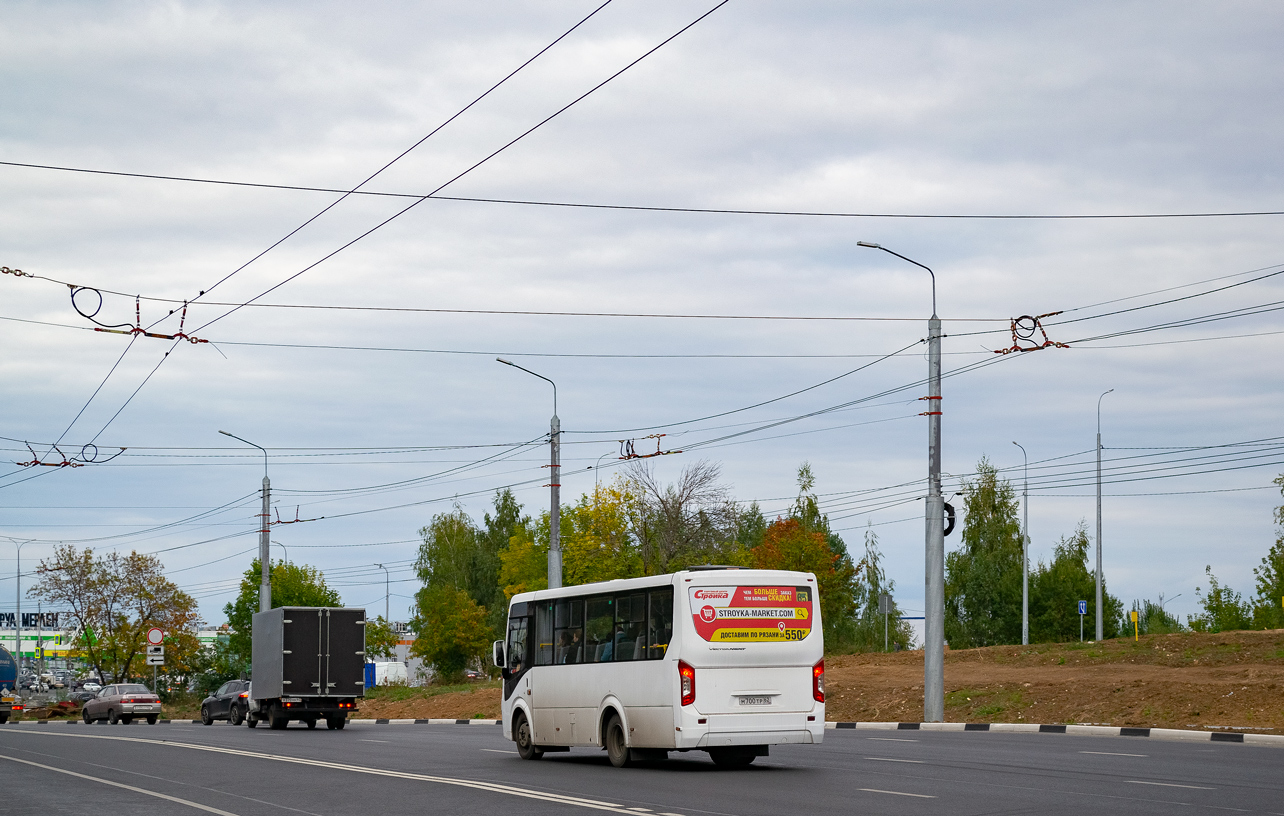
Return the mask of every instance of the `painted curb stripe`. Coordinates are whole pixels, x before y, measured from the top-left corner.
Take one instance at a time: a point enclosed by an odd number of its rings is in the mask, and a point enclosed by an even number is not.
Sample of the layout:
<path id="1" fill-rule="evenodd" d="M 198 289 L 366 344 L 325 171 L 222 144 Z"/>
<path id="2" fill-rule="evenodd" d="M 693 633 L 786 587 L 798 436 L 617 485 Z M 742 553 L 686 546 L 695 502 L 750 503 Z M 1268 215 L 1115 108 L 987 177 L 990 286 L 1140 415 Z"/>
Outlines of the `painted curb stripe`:
<path id="1" fill-rule="evenodd" d="M 1175 741 L 1208 741 L 1284 747 L 1284 736 L 1233 732 L 1217 732 L 1160 728 L 1021 723 L 935 723 L 826 721 L 825 730 L 848 729 L 892 731 L 927 731 L 1061 734 L 1079 736 L 1139 737 Z M 502 725 L 502 720 L 496 719 L 404 718 L 348 719 L 349 725 Z M 70 725 L 84 725 L 80 718 L 65 720 L 8 720 L 6 725 L 44 725 L 62 723 Z M 161 719 L 156 724 L 200 724 L 201 720 L 173 720 Z M 144 726 L 145 722 L 136 722 L 129 725 Z"/>

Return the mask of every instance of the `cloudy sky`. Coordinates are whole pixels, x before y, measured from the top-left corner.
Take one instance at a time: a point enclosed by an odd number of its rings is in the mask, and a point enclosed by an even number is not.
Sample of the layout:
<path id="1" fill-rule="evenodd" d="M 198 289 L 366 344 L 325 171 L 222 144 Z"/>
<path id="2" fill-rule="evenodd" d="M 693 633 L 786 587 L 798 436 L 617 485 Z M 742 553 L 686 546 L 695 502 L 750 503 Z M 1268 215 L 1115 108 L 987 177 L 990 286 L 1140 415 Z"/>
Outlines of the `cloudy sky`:
<path id="1" fill-rule="evenodd" d="M 552 389 L 493 358 L 501 354 L 556 381 L 564 438 L 564 501 L 613 475 L 620 440 L 667 432 L 656 468 L 667 479 L 701 457 L 717 463 L 736 497 L 776 514 L 790 503 L 800 462 L 811 462 L 825 507 L 856 553 L 874 530 L 904 608 L 922 610 L 926 420 L 918 416 L 931 285 L 924 270 L 855 242 L 878 242 L 934 269 L 945 334 L 944 466 L 951 493 L 984 455 L 1019 481 L 1022 443 L 1030 456 L 1032 557 L 1042 558 L 1082 520 L 1095 525 L 1093 458 L 1099 394 L 1105 461 L 1105 567 L 1109 588 L 1126 600 L 1178 596 L 1169 608 L 1193 613 L 1205 568 L 1250 595 L 1253 568 L 1275 538 L 1281 383 L 1279 301 L 1284 300 L 1283 215 L 1152 218 L 998 219 L 974 216 L 1257 213 L 1281 210 L 1281 8 L 1272 2 L 1128 3 L 729 2 L 609 82 L 599 85 L 713 8 L 717 0 L 613 0 L 540 57 L 370 181 L 365 191 L 468 199 L 841 214 L 784 215 L 558 207 L 476 200 L 422 200 L 391 196 L 352 196 L 310 221 L 340 197 L 332 192 L 207 184 L 0 165 L 0 265 L 39 277 L 0 276 L 3 396 L 0 537 L 23 542 L 23 572 L 59 542 L 155 553 L 216 623 L 254 549 L 261 454 L 216 433 L 222 428 L 266 447 L 279 515 L 324 520 L 272 528 L 291 560 L 318 565 L 348 603 L 382 610 L 388 566 L 393 618 L 406 618 L 417 529 L 455 502 L 479 519 L 496 487 L 511 485 L 532 512 L 548 506 L 545 446 Z M 602 4 L 559 0 L 539 3 L 8 3 L 0 13 L 0 162 L 339 190 L 352 189 L 440 126 Z M 183 301 L 195 299 L 182 326 L 208 345 L 101 333 L 74 310 L 66 283 L 104 291 L 101 324 L 141 324 L 175 333 Z M 1010 317 L 1060 312 L 1044 321 L 1049 338 L 1071 346 L 1008 356 Z M 0 540 L 0 609 L 12 608 L 15 547 Z M 122 456 L 77 468 L 28 467 L 28 441 L 42 462 Z M 92 314 L 98 297 L 85 290 L 76 305 Z M 228 311 L 288 279 L 254 306 Z"/>

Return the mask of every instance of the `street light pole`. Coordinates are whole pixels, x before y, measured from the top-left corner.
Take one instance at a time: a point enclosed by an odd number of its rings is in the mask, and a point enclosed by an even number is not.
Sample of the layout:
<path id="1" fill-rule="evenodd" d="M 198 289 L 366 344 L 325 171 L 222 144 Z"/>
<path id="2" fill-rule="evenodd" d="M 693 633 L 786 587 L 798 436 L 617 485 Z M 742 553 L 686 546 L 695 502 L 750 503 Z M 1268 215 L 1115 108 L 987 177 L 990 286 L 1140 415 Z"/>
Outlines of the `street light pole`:
<path id="1" fill-rule="evenodd" d="M 268 453 L 263 447 L 220 429 L 219 433 L 257 448 L 264 453 L 264 475 L 262 483 L 262 508 L 261 512 L 262 524 L 260 531 L 260 551 L 261 573 L 259 612 L 265 612 L 271 610 L 270 563 L 270 539 L 269 535 L 270 517 L 270 481 L 268 475 Z"/>
<path id="2" fill-rule="evenodd" d="M 284 558 L 284 563 L 289 563 L 288 554 L 288 550 L 285 545 L 280 542 L 276 541 L 272 541 L 271 543 L 276 545 L 282 547 Z"/>
<path id="3" fill-rule="evenodd" d="M 597 491 L 599 481 L 598 480 L 598 472 L 602 458 L 612 455 L 612 452 L 608 452 L 598 457 L 595 463 L 594 469 L 595 473 L 595 496 Z"/>
<path id="4" fill-rule="evenodd" d="M 1102 554 L 1102 514 L 1101 435 L 1100 408 L 1102 400 L 1106 394 L 1111 393 L 1115 389 L 1110 389 L 1099 396 L 1097 410 L 1096 463 L 1096 560 L 1095 583 L 1095 627 L 1096 639 L 1099 643 L 1103 638 L 1103 620 L 1102 605 L 1103 601 Z"/>
<path id="5" fill-rule="evenodd" d="M 390 621 L 389 601 L 390 595 L 390 574 L 388 570 L 383 564 L 380 563 L 375 565 L 384 570 L 386 579 L 385 590 L 385 613 L 384 620 L 386 624 Z"/>
<path id="6" fill-rule="evenodd" d="M 553 415 L 550 421 L 550 458 L 551 478 L 549 486 L 551 490 L 550 501 L 550 534 L 547 570 L 548 580 L 548 588 L 560 588 L 562 584 L 562 555 L 560 541 L 560 420 L 557 414 L 557 386 L 551 379 L 497 356 L 497 361 L 525 372 L 548 382 L 553 388 Z"/>
<path id="7" fill-rule="evenodd" d="M 1022 645 L 1029 645 L 1028 601 L 1028 566 L 1029 562 L 1028 553 L 1029 544 L 1028 519 L 1028 457 L 1023 446 L 1013 440 L 1013 444 L 1022 449 L 1024 464 L 1023 500 L 1023 515 L 1022 554 L 1023 558 L 1022 575 Z"/>
<path id="8" fill-rule="evenodd" d="M 17 550 L 17 567 L 15 575 L 16 591 L 15 636 L 15 648 L 14 655 L 19 669 L 21 669 L 22 663 L 20 639 L 21 625 L 21 610 L 20 603 L 21 593 L 20 589 L 21 563 L 21 548 L 30 541 L 14 542 Z M 17 681 L 15 678 L 15 690 Z"/>
<path id="9" fill-rule="evenodd" d="M 928 324 L 928 411 L 924 412 L 928 418 L 928 491 L 926 499 L 925 563 L 924 722 L 941 722 L 944 718 L 944 501 L 941 491 L 941 323 L 937 315 L 935 274 L 929 267 L 877 244 L 857 241 L 858 246 L 882 250 L 929 272 L 932 285 L 932 314 Z"/>

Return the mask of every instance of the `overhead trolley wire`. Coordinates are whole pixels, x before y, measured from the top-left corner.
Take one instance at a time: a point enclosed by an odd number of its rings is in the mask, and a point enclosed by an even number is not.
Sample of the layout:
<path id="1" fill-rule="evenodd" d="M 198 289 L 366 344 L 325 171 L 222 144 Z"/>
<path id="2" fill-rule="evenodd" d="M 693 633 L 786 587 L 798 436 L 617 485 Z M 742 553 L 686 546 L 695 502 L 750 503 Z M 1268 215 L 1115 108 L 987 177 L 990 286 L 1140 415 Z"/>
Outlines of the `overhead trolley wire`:
<path id="1" fill-rule="evenodd" d="M 925 220 L 1112 220 L 1210 218 L 1272 216 L 1284 215 L 1284 210 L 1245 210 L 1127 213 L 1008 214 L 930 213 L 913 213 L 733 208 L 666 206 L 578 202 L 465 196 L 362 190 L 347 190 L 340 188 L 144 173 L 7 161 L 0 161 L 0 166 L 68 172 L 72 173 L 262 189 L 413 199 L 423 198 L 444 201 L 574 209 L 629 211 L 636 212 L 850 219 L 855 218 Z"/>

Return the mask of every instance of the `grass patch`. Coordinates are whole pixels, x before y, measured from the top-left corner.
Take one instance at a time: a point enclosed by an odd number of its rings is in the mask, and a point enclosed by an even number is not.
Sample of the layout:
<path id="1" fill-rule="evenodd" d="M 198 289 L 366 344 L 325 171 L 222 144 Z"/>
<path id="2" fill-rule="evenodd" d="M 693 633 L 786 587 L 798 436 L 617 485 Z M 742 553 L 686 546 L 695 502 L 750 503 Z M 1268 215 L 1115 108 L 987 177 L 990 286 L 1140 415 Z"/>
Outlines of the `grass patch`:
<path id="1" fill-rule="evenodd" d="M 499 679 L 459 684 L 418 686 L 395 685 L 381 686 L 365 690 L 365 699 L 369 701 L 400 702 L 417 699 L 425 699 L 449 693 L 471 693 L 481 689 L 498 688 L 503 684 Z"/>

